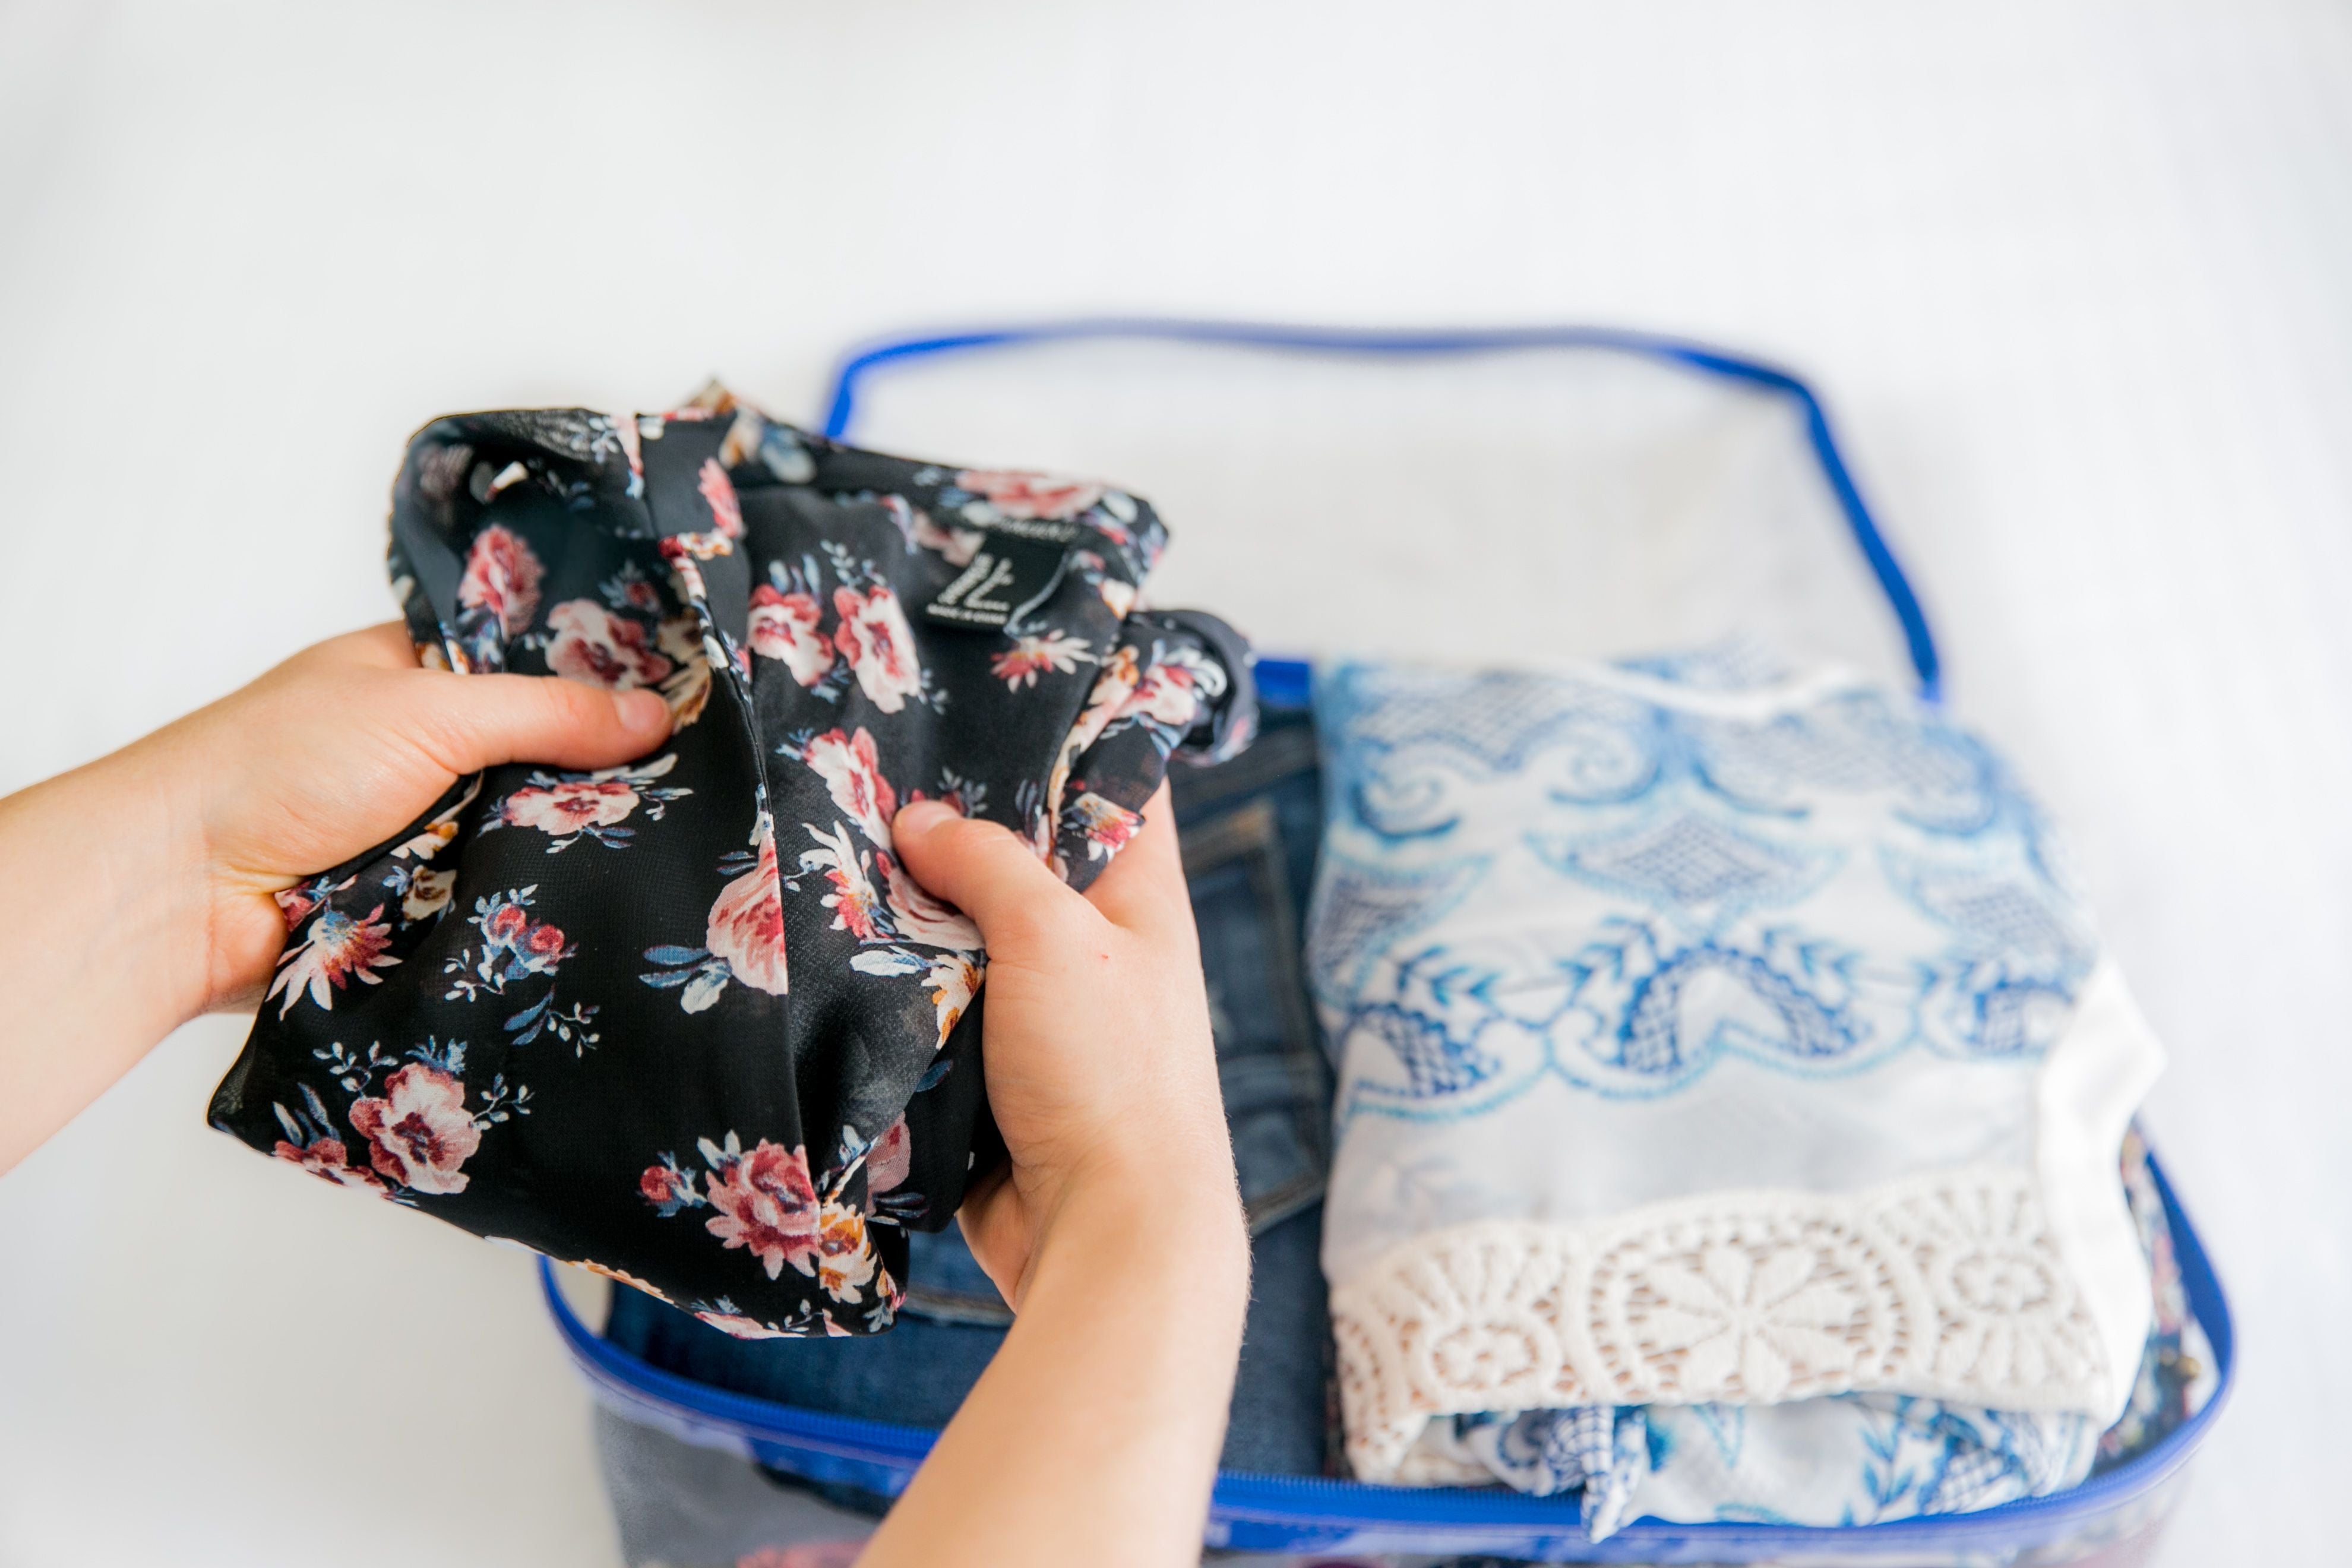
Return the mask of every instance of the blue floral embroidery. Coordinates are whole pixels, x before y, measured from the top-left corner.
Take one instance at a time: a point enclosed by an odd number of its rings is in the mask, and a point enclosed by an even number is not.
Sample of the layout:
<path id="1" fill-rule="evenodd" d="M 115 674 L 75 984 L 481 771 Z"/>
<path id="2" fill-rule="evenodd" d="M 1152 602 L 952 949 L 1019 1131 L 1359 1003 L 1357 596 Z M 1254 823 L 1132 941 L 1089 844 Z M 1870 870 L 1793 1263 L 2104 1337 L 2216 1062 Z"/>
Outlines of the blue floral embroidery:
<path id="1" fill-rule="evenodd" d="M 1860 687 L 1742 708 L 1746 688 L 1771 667 L 1696 658 L 1643 661 L 1634 679 L 1491 673 L 1464 676 L 1356 665 L 1327 672 L 1318 691 L 1333 825 L 1309 924 L 1309 975 L 1340 1048 L 1356 1031 L 1386 1048 L 1360 1054 L 1339 1109 L 1427 1118 L 1476 1115 L 1550 1076 L 1611 1098 L 1675 1093 L 1728 1056 L 1802 1075 L 1857 1073 L 1915 1047 L 1955 1058 L 2032 1058 L 2053 1043 L 2095 956 L 2095 944 L 2039 813 L 1988 747 L 1904 698 Z M 1546 910 L 1532 925 L 1507 910 Z"/>
<path id="2" fill-rule="evenodd" d="M 1698 813 L 1682 812 L 1631 831 L 1579 839 L 1530 835 L 1530 847 L 1562 872 L 1636 898 L 1672 913 L 1701 916 L 1711 928 L 1756 907 L 1791 903 L 1819 885 L 1843 858 L 1833 847 L 1778 845 Z"/>

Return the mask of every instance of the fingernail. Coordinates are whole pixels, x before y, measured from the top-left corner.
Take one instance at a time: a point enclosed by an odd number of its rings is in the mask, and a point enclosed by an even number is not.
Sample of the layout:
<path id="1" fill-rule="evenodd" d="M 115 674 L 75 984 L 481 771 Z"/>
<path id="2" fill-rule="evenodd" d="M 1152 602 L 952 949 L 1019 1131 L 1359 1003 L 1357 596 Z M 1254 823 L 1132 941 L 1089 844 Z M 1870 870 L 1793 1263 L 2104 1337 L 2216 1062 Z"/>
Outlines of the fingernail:
<path id="1" fill-rule="evenodd" d="M 899 811 L 894 821 L 894 831 L 906 831 L 921 834 L 944 820 L 958 815 L 951 806 L 939 800 L 919 800 L 909 803 Z"/>
<path id="2" fill-rule="evenodd" d="M 667 727 L 668 712 L 667 704 L 658 694 L 638 689 L 612 693 L 616 710 L 625 729 L 649 731 Z"/>

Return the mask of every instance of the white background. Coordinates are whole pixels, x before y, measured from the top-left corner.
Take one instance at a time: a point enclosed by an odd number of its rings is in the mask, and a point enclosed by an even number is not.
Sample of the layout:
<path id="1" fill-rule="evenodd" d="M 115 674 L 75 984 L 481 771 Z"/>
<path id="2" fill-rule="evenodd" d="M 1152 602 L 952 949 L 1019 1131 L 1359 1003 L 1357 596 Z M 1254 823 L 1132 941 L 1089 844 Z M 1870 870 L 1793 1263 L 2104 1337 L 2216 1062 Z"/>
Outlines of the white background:
<path id="1" fill-rule="evenodd" d="M 1940 620 L 1960 710 L 2004 742 L 2076 829 L 2111 939 L 2175 1058 L 2150 1116 L 2240 1308 L 2243 1383 L 2170 1538 L 2168 1563 L 2327 1561 L 2352 1365 L 2352 1195 L 2338 1137 L 2352 1077 L 2352 15 L 2328 5 L 1405 5 L 547 4 L 16 4 L 0 26 L 0 789 L 100 754 L 330 632 L 385 616 L 378 551 L 384 489 L 406 431 L 437 411 L 540 402 L 658 407 L 716 369 L 782 414 L 807 411 L 840 343 L 908 322 L 1125 310 L 1360 321 L 1580 320 L 1661 327 L 1765 350 L 1815 374 Z M 519 1258 L 279 1171 L 203 1127 L 202 1104 L 243 1023 L 194 1025 L 0 1186 L 0 1564 L 612 1562 L 583 1416 Z"/>

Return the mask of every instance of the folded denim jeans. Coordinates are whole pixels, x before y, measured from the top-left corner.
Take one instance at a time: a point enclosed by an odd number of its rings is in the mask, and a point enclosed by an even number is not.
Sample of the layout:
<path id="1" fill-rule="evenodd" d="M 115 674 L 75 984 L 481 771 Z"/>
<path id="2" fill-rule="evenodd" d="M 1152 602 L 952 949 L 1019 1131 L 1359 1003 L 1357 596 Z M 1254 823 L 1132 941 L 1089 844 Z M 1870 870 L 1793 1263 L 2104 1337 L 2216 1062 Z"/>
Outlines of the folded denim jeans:
<path id="1" fill-rule="evenodd" d="M 1223 1461 L 1227 1469 L 1321 1475 L 1327 1450 L 1328 1322 L 1318 1255 L 1329 1080 L 1299 964 L 1299 933 L 1321 828 L 1320 784 L 1314 733 L 1305 713 L 1266 710 L 1262 737 L 1237 760 L 1171 774 L 1188 882 L 1198 925 L 1227 1119 L 1253 1237 L 1253 1292 Z M 897 1328 L 881 1339 L 740 1342 L 713 1331 L 687 1315 L 635 1292 L 614 1291 L 606 1338 L 661 1368 L 700 1382 L 817 1411 L 938 1426 L 950 1420 L 994 1353 L 1012 1316 L 954 1229 L 912 1237 L 910 1280 Z M 883 1500 L 827 1492 L 850 1504 L 880 1507 Z"/>

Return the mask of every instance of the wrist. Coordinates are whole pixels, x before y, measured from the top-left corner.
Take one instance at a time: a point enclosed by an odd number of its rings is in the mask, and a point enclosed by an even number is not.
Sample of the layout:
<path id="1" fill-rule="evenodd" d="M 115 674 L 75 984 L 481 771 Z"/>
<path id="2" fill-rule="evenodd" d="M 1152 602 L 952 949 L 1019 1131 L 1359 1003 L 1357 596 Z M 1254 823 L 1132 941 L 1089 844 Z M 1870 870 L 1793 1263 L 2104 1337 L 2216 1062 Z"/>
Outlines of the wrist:
<path id="1" fill-rule="evenodd" d="M 214 1010 L 254 1005 L 288 940 L 285 916 L 274 895 L 297 880 L 241 868 L 226 858 L 216 825 L 266 793 L 236 765 L 233 727 L 214 721 L 215 710 L 205 710 L 170 726 L 106 761 L 120 767 L 137 795 L 149 805 L 150 856 L 156 871 L 155 902 L 173 911 L 169 933 L 179 982 L 173 993 L 181 1021 Z"/>
<path id="2" fill-rule="evenodd" d="M 21 916 L 0 925 L 0 970 L 13 978 L 9 1020 L 0 1030 L 0 1159 L 2 1173 L 96 1099 L 163 1037 L 204 1007 L 207 921 L 199 880 L 193 877 L 167 781 L 148 777 L 119 754 L 0 799 L 0 900 Z"/>
<path id="3" fill-rule="evenodd" d="M 174 764 L 156 735 L 58 780 L 76 816 L 97 826 L 89 830 L 93 895 L 109 909 L 110 975 L 99 980 L 136 992 L 148 1005 L 155 1039 L 208 1009 L 214 999 L 219 894 L 209 868 L 200 806 L 185 782 L 190 771 Z"/>
<path id="4" fill-rule="evenodd" d="M 1021 1292 L 1024 1308 L 1053 1276 L 1076 1277 L 1089 1291 L 1135 1287 L 1158 1294 L 1186 1296 L 1203 1305 L 1230 1300 L 1237 1314 L 1247 1298 L 1249 1237 L 1222 1126 L 1213 1145 L 1198 1150 L 1167 1149 L 1150 1158 L 1140 1149 L 1084 1167 L 1067 1176 L 1054 1204 L 1042 1215 Z"/>

